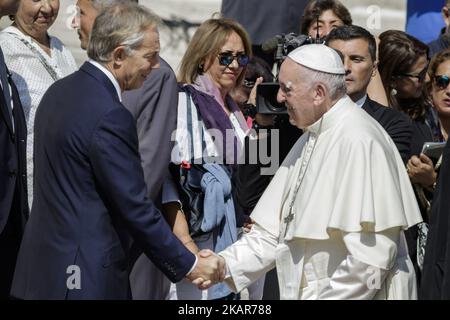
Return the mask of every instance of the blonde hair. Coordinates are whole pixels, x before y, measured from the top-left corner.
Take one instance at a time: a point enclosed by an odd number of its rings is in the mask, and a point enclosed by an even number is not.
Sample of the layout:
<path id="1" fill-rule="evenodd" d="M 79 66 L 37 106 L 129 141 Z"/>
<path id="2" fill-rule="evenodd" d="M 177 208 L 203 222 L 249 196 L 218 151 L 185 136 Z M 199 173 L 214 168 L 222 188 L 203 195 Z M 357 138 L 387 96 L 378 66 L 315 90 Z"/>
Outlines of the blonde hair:
<path id="1" fill-rule="evenodd" d="M 250 38 L 244 28 L 236 20 L 221 18 L 208 19 L 200 25 L 189 44 L 187 49 L 181 61 L 178 76 L 178 81 L 184 83 L 193 83 L 197 77 L 207 71 L 204 68 L 205 64 L 210 66 L 212 61 L 220 51 L 223 45 L 226 43 L 227 39 L 232 32 L 236 32 L 242 40 L 244 45 L 245 53 L 251 57 L 252 53 Z M 237 84 L 242 82 L 245 75 L 246 66 L 244 68 L 237 80 Z"/>

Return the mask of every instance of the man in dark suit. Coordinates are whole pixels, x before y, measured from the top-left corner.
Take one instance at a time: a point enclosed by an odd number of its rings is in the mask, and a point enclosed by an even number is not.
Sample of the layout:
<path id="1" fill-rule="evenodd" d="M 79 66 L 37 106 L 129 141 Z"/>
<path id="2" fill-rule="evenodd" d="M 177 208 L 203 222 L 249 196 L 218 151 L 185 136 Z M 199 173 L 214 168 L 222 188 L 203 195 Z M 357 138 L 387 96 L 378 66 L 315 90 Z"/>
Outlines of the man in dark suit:
<path id="1" fill-rule="evenodd" d="M 197 284 L 211 284 L 223 278 L 219 271 L 219 260 L 197 257 L 186 249 L 174 235 L 160 213 L 148 198 L 138 150 L 135 120 L 121 103 L 121 92 L 139 88 L 152 69 L 159 67 L 159 49 L 158 18 L 140 5 L 122 3 L 105 9 L 95 20 L 88 47 L 88 55 L 91 60 L 83 65 L 80 70 L 52 85 L 42 99 L 35 122 L 35 197 L 31 217 L 27 225 L 17 263 L 11 294 L 15 297 L 26 299 L 130 299 L 129 275 L 132 253 L 130 249 L 134 241 L 171 281 L 176 282 L 186 276 Z"/>
<path id="2" fill-rule="evenodd" d="M 28 216 L 28 209 L 26 189 L 26 168 L 25 164 L 26 140 L 26 124 L 23 111 L 15 85 L 12 81 L 8 70 L 5 64 L 3 54 L 0 48 L 0 82 L 2 91 L 0 95 L 0 299 L 8 299 L 17 255 L 19 248 L 25 222 Z M 14 0 L 0 0 L 0 17 L 16 13 L 18 2 Z"/>
<path id="3" fill-rule="evenodd" d="M 152 71 L 140 88 L 124 92 L 123 97 L 123 104 L 131 113 L 136 120 L 137 131 L 139 143 L 139 151 L 149 198 L 154 202 L 158 209 L 162 209 L 162 185 L 169 174 L 168 169 L 172 148 L 174 144 L 171 140 L 171 134 L 176 130 L 176 124 L 178 97 L 178 88 L 175 74 L 167 62 L 160 58 L 160 67 Z M 136 261 L 130 275 L 131 290 L 133 299 L 146 300 L 159 300 L 168 299 L 171 281 L 149 260 L 145 254 L 141 254 Z M 83 20 L 74 18 L 72 25 L 79 33 L 81 48 L 86 49 L 94 20 L 105 7 L 113 5 L 124 0 L 100 0 L 94 1 L 78 0 L 77 5 L 85 14 Z M 180 221 L 182 220 L 173 218 L 168 221 Z M 163 210 L 164 215 L 169 214 Z M 133 0 L 129 2 L 138 2 Z"/>
<path id="4" fill-rule="evenodd" d="M 383 127 L 393 140 L 405 164 L 409 158 L 412 132 L 411 122 L 407 116 L 391 108 L 382 105 L 370 99 L 367 95 L 367 88 L 371 79 L 377 71 L 376 45 L 375 38 L 368 31 L 361 27 L 353 25 L 339 27 L 331 31 L 328 36 L 326 42 L 328 46 L 340 52 L 344 60 L 344 64 L 346 69 L 346 77 L 347 93 L 353 101 L 371 115 Z"/>

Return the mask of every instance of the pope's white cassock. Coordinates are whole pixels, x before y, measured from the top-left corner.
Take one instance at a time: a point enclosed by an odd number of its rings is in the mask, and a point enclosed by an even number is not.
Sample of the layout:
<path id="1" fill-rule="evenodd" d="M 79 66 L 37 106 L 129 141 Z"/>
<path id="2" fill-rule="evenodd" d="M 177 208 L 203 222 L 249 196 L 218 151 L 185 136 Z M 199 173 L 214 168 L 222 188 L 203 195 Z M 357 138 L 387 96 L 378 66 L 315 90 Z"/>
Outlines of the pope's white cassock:
<path id="1" fill-rule="evenodd" d="M 220 253 L 225 259 L 229 277 L 225 280 L 234 291 L 239 292 L 272 268 L 277 267 L 281 299 L 417 299 L 415 272 L 409 258 L 403 231 L 422 220 L 410 182 L 401 159 L 393 142 L 384 129 L 363 110 L 357 107 L 348 96 L 344 96 L 320 119 L 308 128 L 292 149 L 258 203 L 251 216 L 256 222 L 251 231 L 230 247 Z M 297 183 L 299 187 L 296 196 L 294 190 Z M 288 209 L 292 200 L 292 210 Z"/>

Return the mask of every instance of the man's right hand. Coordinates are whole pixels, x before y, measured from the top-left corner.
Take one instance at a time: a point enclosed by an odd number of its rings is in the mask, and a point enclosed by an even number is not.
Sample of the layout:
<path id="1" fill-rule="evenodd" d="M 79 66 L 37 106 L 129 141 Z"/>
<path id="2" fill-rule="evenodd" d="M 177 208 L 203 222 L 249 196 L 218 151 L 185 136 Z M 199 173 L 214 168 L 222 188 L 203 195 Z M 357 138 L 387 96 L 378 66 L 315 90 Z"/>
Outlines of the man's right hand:
<path id="1" fill-rule="evenodd" d="M 207 289 L 213 285 L 219 282 L 223 281 L 225 272 L 224 271 L 224 264 L 222 260 L 219 256 L 215 255 L 212 251 L 208 250 L 201 250 L 197 256 L 198 260 L 197 264 L 193 271 L 186 277 L 200 289 Z"/>

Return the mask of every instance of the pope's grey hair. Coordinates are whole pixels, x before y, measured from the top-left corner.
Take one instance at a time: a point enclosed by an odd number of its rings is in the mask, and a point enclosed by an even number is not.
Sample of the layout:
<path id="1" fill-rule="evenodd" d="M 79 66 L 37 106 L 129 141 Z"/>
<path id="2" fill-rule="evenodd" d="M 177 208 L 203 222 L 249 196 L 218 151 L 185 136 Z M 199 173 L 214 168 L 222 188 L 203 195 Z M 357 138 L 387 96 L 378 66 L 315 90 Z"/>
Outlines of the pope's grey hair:
<path id="1" fill-rule="evenodd" d="M 124 46 L 127 56 L 132 55 L 134 50 L 140 47 L 143 41 L 145 34 L 150 27 L 157 27 L 160 23 L 160 18 L 148 9 L 131 1 L 126 2 L 122 1 L 121 3 L 105 8 L 95 20 L 90 37 L 87 51 L 88 57 L 97 62 L 104 63 L 111 61 L 112 57 L 112 53 L 118 46 Z"/>
<path id="2" fill-rule="evenodd" d="M 335 74 L 323 72 L 311 69 L 302 65 L 302 75 L 303 79 L 307 79 L 308 83 L 312 86 L 317 83 L 322 83 L 326 86 L 329 91 L 330 97 L 333 100 L 340 98 L 346 94 L 346 90 L 345 75 L 343 74 Z"/>

